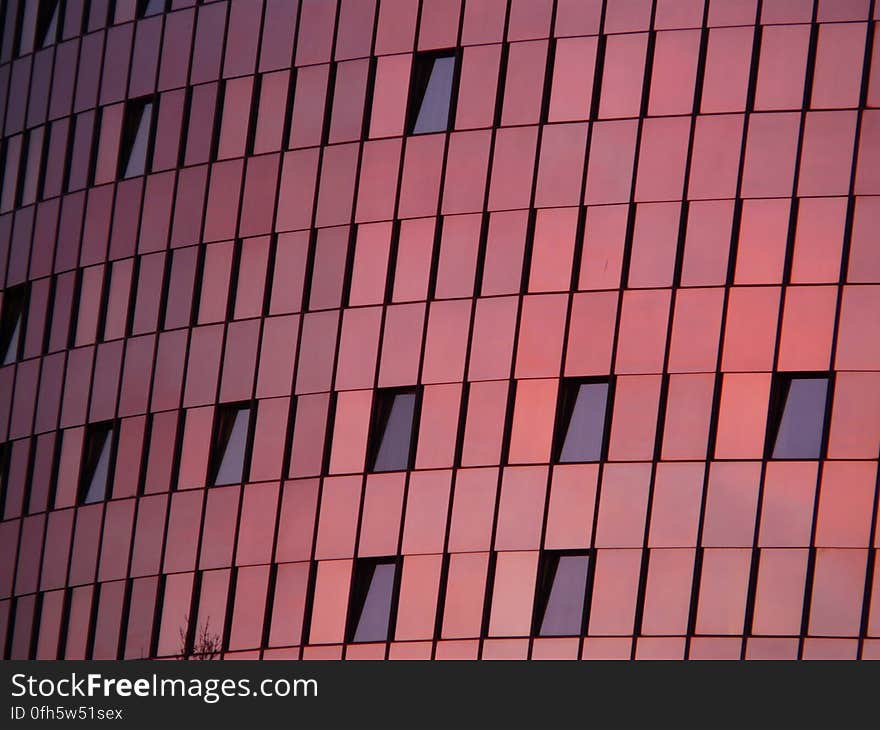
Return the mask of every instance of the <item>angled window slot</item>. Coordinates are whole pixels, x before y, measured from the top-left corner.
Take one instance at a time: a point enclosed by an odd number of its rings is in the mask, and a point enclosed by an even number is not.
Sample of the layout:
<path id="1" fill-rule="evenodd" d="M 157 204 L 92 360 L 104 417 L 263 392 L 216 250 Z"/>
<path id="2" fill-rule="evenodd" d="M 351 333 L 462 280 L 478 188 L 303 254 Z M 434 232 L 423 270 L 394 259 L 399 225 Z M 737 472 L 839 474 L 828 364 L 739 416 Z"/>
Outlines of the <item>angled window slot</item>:
<path id="1" fill-rule="evenodd" d="M 415 56 L 413 64 L 413 75 L 408 120 L 408 130 L 410 134 L 423 134 L 448 131 L 454 87 L 456 77 L 456 57 L 454 51 L 450 51 L 420 53 Z"/>
<path id="2" fill-rule="evenodd" d="M 210 464 L 209 485 L 223 485 L 236 484 L 242 482 L 244 474 L 245 459 L 248 452 L 248 447 L 251 413 L 251 405 L 246 404 L 227 404 L 218 406 L 216 417 Z"/>
<path id="3" fill-rule="evenodd" d="M 28 296 L 28 284 L 21 284 L 3 291 L 2 313 L 0 313 L 0 356 L 2 356 L 2 365 L 10 364 L 20 359 L 24 338 L 27 314 Z"/>
<path id="4" fill-rule="evenodd" d="M 768 422 L 768 457 L 774 459 L 819 459 L 821 455 L 829 381 L 828 374 L 822 373 L 786 374 L 776 374 L 773 384 Z"/>
<path id="5" fill-rule="evenodd" d="M 375 397 L 370 443 L 371 463 L 371 471 L 377 472 L 406 470 L 410 468 L 417 395 L 416 389 L 379 390 Z"/>
<path id="6" fill-rule="evenodd" d="M 127 178 L 143 175 L 148 170 L 150 158 L 152 151 L 153 120 L 155 103 L 155 98 L 151 96 L 127 101 L 125 106 L 120 144 L 118 177 Z"/>
<path id="7" fill-rule="evenodd" d="M 562 463 L 591 462 L 599 461 L 602 457 L 605 439 L 609 389 L 609 382 L 605 380 L 567 380 L 563 382 L 560 395 L 556 450 L 557 460 Z"/>
<path id="8" fill-rule="evenodd" d="M 116 429 L 113 421 L 91 424 L 86 429 L 84 449 L 82 460 L 80 480 L 80 504 L 89 504 L 106 500 L 109 493 L 114 445 Z"/>
<path id="9" fill-rule="evenodd" d="M 348 628 L 348 640 L 352 642 L 383 642 L 388 640 L 391 615 L 395 597 L 397 566 L 395 557 L 374 558 L 360 559 L 356 561 Z"/>
<path id="10" fill-rule="evenodd" d="M 534 633 L 539 636 L 575 636 L 581 634 L 584 623 L 584 616 L 588 575 L 590 566 L 590 557 L 587 552 L 545 551 L 541 557 L 535 605 Z"/>

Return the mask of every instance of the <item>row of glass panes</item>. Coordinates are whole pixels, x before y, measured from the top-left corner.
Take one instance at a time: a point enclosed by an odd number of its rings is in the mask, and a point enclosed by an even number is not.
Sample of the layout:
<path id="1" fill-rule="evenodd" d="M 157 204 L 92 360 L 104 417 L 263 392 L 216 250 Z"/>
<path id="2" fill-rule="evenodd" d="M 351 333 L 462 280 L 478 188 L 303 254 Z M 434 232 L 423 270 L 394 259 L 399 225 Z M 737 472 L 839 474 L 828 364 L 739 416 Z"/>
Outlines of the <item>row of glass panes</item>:
<path id="1" fill-rule="evenodd" d="M 15 45 L 17 53 L 26 34 L 34 39 L 33 46 L 38 49 L 47 47 L 57 42 L 59 29 L 62 25 L 60 16 L 63 10 L 61 0 L 26 0 L 20 3 L 19 13 L 21 14 L 19 30 L 19 36 Z M 159 14 L 168 10 L 168 0 L 136 0 L 135 17 L 139 19 Z M 15 20 L 10 18 L 6 20 Z"/>
<path id="2" fill-rule="evenodd" d="M 533 631 L 536 636 L 569 636 L 582 634 L 590 561 L 590 554 L 585 551 L 545 551 L 541 554 L 534 606 Z M 356 560 L 347 633 L 348 642 L 372 642 L 388 640 L 390 621 L 398 590 L 398 560 L 394 557 L 382 557 Z"/>
<path id="3" fill-rule="evenodd" d="M 777 374 L 771 395 L 768 437 L 770 459 L 816 459 L 820 457 L 824 428 L 829 375 L 818 373 L 795 374 Z M 554 453 L 556 462 L 564 463 L 594 462 L 601 460 L 605 447 L 611 384 L 610 379 L 564 380 L 558 404 L 558 430 Z M 372 421 L 368 446 L 368 469 L 373 472 L 403 471 L 412 468 L 413 441 L 419 392 L 417 388 L 378 390 L 374 399 Z M 253 408 L 251 402 L 219 405 L 216 413 L 207 481 L 210 486 L 242 483 L 250 448 Z M 105 500 L 108 493 L 116 430 L 115 420 L 88 425 L 80 478 L 80 502 L 89 503 Z"/>
<path id="4" fill-rule="evenodd" d="M 411 134 L 423 134 L 445 131 L 448 127 L 456 62 L 454 51 L 419 53 L 414 60 L 408 130 Z M 156 133 L 157 97 L 152 95 L 129 99 L 124 105 L 116 174 L 119 179 L 126 179 L 144 174 L 149 171 Z M 2 194 L 0 198 L 0 209 L 9 210 L 20 204 L 28 180 L 36 180 L 39 176 L 38 170 L 42 136 L 33 145 L 26 137 L 17 154 L 7 153 L 3 173 Z"/>

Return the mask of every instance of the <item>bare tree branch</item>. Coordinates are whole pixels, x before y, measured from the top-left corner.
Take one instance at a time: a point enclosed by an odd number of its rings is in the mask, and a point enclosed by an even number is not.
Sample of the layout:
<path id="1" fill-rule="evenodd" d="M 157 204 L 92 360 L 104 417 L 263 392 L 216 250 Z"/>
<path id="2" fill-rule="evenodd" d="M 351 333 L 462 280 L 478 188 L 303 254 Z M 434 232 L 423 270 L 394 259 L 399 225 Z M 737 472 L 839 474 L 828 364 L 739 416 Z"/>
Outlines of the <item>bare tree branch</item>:
<path id="1" fill-rule="evenodd" d="M 201 628 L 196 627 L 192 642 L 189 638 L 189 631 L 190 623 L 188 614 L 184 619 L 183 625 L 179 629 L 179 652 L 181 660 L 198 660 L 202 661 L 219 659 L 222 649 L 222 637 L 217 633 L 210 630 L 210 617 L 206 617 L 205 622 Z"/>

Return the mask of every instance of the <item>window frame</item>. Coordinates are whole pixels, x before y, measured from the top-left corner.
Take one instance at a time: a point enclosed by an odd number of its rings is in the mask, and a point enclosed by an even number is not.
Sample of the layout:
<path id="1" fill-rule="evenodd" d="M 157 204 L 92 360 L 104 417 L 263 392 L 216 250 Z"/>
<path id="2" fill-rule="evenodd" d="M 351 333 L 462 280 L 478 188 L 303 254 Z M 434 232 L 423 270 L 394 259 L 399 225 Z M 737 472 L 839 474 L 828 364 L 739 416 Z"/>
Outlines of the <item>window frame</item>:
<path id="1" fill-rule="evenodd" d="M 565 549 L 555 550 L 541 549 L 535 586 L 531 635 L 536 638 L 559 638 L 584 636 L 587 632 L 590 610 L 590 600 L 592 593 L 595 568 L 595 549 Z M 585 578 L 584 593 L 582 597 L 581 614 L 579 633 L 553 634 L 542 634 L 541 629 L 552 592 L 559 564 L 559 560 L 564 557 L 581 557 L 587 559 L 587 566 Z"/>
<path id="2" fill-rule="evenodd" d="M 418 136 L 432 134 L 450 133 L 454 128 L 462 63 L 463 47 L 454 47 L 450 48 L 413 52 L 407 101 L 404 136 Z M 453 67 L 451 85 L 449 96 L 446 125 L 443 129 L 416 132 L 415 128 L 418 118 L 433 71 L 434 61 L 440 58 L 453 58 Z M 425 69 L 430 61 L 430 70 Z"/>
<path id="3" fill-rule="evenodd" d="M 34 40 L 33 47 L 35 52 L 46 48 L 57 43 L 64 21 L 64 11 L 63 0 L 40 0 L 38 6 L 34 29 Z M 53 37 L 47 37 L 54 17 L 57 20 Z M 51 5 L 52 9 L 50 14 L 47 9 Z"/>
<path id="4" fill-rule="evenodd" d="M 374 389 L 367 445 L 367 473 L 390 473 L 402 471 L 411 471 L 414 467 L 415 457 L 418 445 L 419 427 L 423 393 L 423 387 L 419 385 Z M 376 469 L 376 461 L 380 452 L 388 422 L 397 396 L 411 394 L 414 398 L 412 417 L 409 436 L 408 454 L 406 463 L 402 468 L 384 469 Z"/>
<path id="5" fill-rule="evenodd" d="M 6 365 L 10 365 L 20 361 L 23 355 L 27 331 L 30 297 L 30 282 L 25 282 L 8 288 L 3 291 L 2 309 L 0 307 L 0 367 L 4 367 L 4 363 L 7 359 L 16 324 L 7 320 L 10 292 L 15 300 L 14 305 L 19 307 L 17 318 L 20 318 L 20 330 L 15 352 L 12 358 Z"/>
<path id="6" fill-rule="evenodd" d="M 77 498 L 76 502 L 78 506 L 85 506 L 109 501 L 112 497 L 115 467 L 119 441 L 120 420 L 115 418 L 85 424 L 77 487 Z M 96 432 L 105 429 L 110 432 L 104 437 L 110 439 L 106 481 L 104 487 L 104 494 L 100 499 L 88 500 L 91 484 L 100 457 L 99 453 L 89 476 L 86 472 L 88 458 L 91 446 L 91 440 Z"/>
<path id="7" fill-rule="evenodd" d="M 824 459 L 827 450 L 833 401 L 834 371 L 786 371 L 772 373 L 764 447 L 764 460 L 769 461 L 815 461 Z M 776 443 L 785 413 L 786 404 L 792 382 L 796 380 L 825 380 L 826 384 L 825 401 L 822 413 L 818 454 L 814 456 L 774 456 Z"/>
<path id="8" fill-rule="evenodd" d="M 159 112 L 159 93 L 126 99 L 124 103 L 123 117 L 119 135 L 119 144 L 117 156 L 116 180 L 120 181 L 148 175 L 151 171 Z M 127 168 L 130 162 L 133 149 L 143 118 L 144 111 L 149 104 L 151 110 L 144 157 L 143 169 L 139 173 L 127 174 Z M 137 125 L 135 126 L 130 116 L 138 109 Z M 100 125 L 96 125 L 96 138 L 100 140 Z M 93 149 L 93 157 L 96 155 Z"/>
<path id="9" fill-rule="evenodd" d="M 252 401 L 237 401 L 216 404 L 213 419 L 206 477 L 206 487 L 219 487 L 230 486 L 244 483 L 249 472 L 252 455 L 255 427 L 256 403 Z M 223 417 L 228 412 L 238 413 L 244 410 L 248 411 L 248 424 L 242 457 L 242 466 L 241 477 L 239 481 L 219 483 L 216 481 L 229 444 L 228 437 L 222 453 L 217 453 L 218 443 Z M 235 425 L 235 418 L 231 422 L 229 438 Z"/>
<path id="10" fill-rule="evenodd" d="M 394 632 L 398 607 L 402 574 L 402 557 L 398 555 L 359 557 L 354 559 L 348 600 L 344 638 L 347 644 L 389 643 Z M 355 638 L 375 572 L 375 568 L 380 565 L 393 565 L 394 571 L 388 613 L 387 628 L 384 638 L 372 638 L 357 640 Z M 369 581 L 366 580 L 365 570 L 369 568 Z"/>
<path id="11" fill-rule="evenodd" d="M 600 463 L 607 460 L 613 410 L 615 383 L 614 375 L 607 376 L 569 377 L 560 379 L 560 384 L 557 399 L 552 445 L 551 464 L 571 464 Z M 599 450 L 599 455 L 597 459 L 585 461 L 581 460 L 565 461 L 561 459 L 567 434 L 571 423 L 581 386 L 604 384 L 608 387 L 606 392 L 602 439 Z"/>
<path id="12" fill-rule="evenodd" d="M 12 449 L 12 441 L 4 441 L 0 443 L 0 520 L 4 520 L 9 489 L 9 483 L 8 483 Z"/>
<path id="13" fill-rule="evenodd" d="M 162 4 L 162 9 L 158 11 L 147 14 L 146 13 L 151 0 L 137 0 L 135 11 L 135 19 L 140 20 L 145 18 L 154 17 L 168 12 L 169 8 L 169 4 L 168 0 L 161 0 Z"/>

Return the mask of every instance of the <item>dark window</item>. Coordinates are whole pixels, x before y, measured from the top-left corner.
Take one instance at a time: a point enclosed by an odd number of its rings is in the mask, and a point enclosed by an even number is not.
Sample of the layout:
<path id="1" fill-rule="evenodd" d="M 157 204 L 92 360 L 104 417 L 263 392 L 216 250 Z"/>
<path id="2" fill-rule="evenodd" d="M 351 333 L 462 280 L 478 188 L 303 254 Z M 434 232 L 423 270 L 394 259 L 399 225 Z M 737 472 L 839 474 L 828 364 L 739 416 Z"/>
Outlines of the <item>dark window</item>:
<path id="1" fill-rule="evenodd" d="M 4 139 L 0 145 L 0 158 L 2 158 L 2 189 L 0 189 L 0 213 L 6 213 L 19 204 L 20 196 L 19 192 L 22 163 L 22 157 L 26 155 L 26 149 L 23 143 L 24 136 Z"/>
<path id="2" fill-rule="evenodd" d="M 588 462 L 601 460 L 605 438 L 609 385 L 607 380 L 598 381 L 566 380 L 562 385 L 560 397 L 557 433 L 556 455 L 559 462 Z"/>
<path id="3" fill-rule="evenodd" d="M 37 189 L 40 183 L 44 134 L 44 128 L 40 127 L 32 130 L 28 130 L 12 139 L 5 140 L 0 151 L 0 160 L 4 160 L 2 172 L 3 180 L 2 193 L 0 193 L 0 211 L 7 212 L 12 208 L 33 203 L 37 198 Z"/>
<path id="4" fill-rule="evenodd" d="M 2 312 L 0 316 L 0 353 L 2 353 L 2 365 L 6 365 L 14 362 L 20 358 L 24 337 L 25 324 L 28 296 L 28 286 L 24 284 L 7 289 L 3 294 Z"/>
<path id="5" fill-rule="evenodd" d="M 9 465 L 11 446 L 9 442 L 0 443 L 0 520 L 5 514 L 8 480 Z"/>
<path id="6" fill-rule="evenodd" d="M 154 110 L 154 97 L 150 96 L 128 101 L 125 107 L 119 157 L 118 177 L 127 178 L 144 174 L 148 169 L 153 143 L 152 134 Z"/>
<path id="7" fill-rule="evenodd" d="M 35 40 L 35 47 L 42 48 L 55 43 L 57 38 L 59 24 L 60 4 L 60 0 L 40 0 L 36 23 Z"/>
<path id="8" fill-rule="evenodd" d="M 408 122 L 408 130 L 410 134 L 419 134 L 437 132 L 443 132 L 448 130 L 456 72 L 456 58 L 453 51 L 416 54 L 413 66 L 413 77 Z"/>
<path id="9" fill-rule="evenodd" d="M 414 388 L 405 390 L 379 390 L 376 395 L 370 441 L 372 458 L 371 463 L 371 470 L 376 472 L 405 470 L 410 468 L 413 431 L 415 416 L 417 394 Z"/>
<path id="10" fill-rule="evenodd" d="M 165 12 L 167 8 L 166 0 L 138 0 L 137 7 L 137 17 L 142 18 L 159 14 Z"/>
<path id="11" fill-rule="evenodd" d="M 81 504 L 89 504 L 107 499 L 112 464 L 115 430 L 113 420 L 89 425 L 86 430 L 79 489 Z"/>
<path id="12" fill-rule="evenodd" d="M 388 640 L 390 620 L 395 593 L 396 571 L 396 560 L 392 557 L 360 559 L 356 562 L 348 629 L 348 641 L 353 642 L 382 642 Z"/>
<path id="13" fill-rule="evenodd" d="M 581 634 L 584 620 L 584 612 L 589 562 L 589 556 L 586 552 L 572 553 L 557 551 L 548 551 L 542 555 L 537 589 L 534 633 L 540 636 L 569 636 Z"/>
<path id="14" fill-rule="evenodd" d="M 775 377 L 771 397 L 768 439 L 769 457 L 775 459 L 818 459 L 821 455 L 828 387 L 828 374 L 780 374 Z"/>
<path id="15" fill-rule="evenodd" d="M 27 131 L 25 144 L 23 148 L 23 156 L 20 174 L 20 181 L 18 193 L 19 204 L 29 205 L 38 199 L 44 174 L 43 153 L 43 148 L 45 137 L 45 127 Z"/>
<path id="16" fill-rule="evenodd" d="M 209 483 L 213 485 L 224 485 L 240 483 L 243 479 L 245 460 L 248 449 L 249 431 L 251 416 L 251 406 L 247 404 L 232 404 L 218 407 L 217 411 L 211 457 L 211 465 L 209 477 Z"/>

